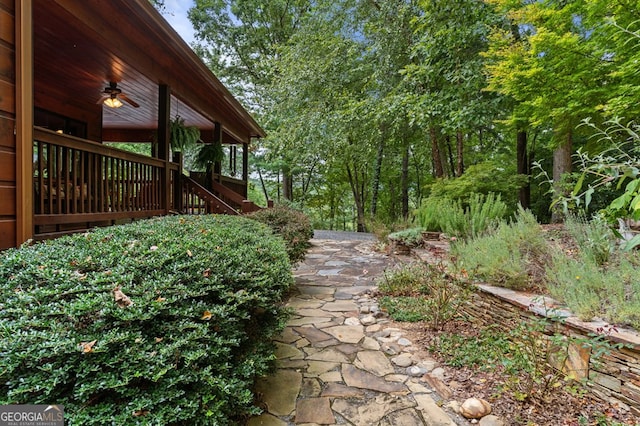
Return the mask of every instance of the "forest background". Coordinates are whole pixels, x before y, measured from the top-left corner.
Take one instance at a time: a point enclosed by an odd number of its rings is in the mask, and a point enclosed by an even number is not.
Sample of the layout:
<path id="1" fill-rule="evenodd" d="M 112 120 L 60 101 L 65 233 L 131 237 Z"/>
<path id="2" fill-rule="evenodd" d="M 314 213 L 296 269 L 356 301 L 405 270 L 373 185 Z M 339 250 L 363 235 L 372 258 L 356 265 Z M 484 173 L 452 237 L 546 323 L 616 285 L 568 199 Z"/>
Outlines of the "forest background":
<path id="1" fill-rule="evenodd" d="M 638 182 L 638 165 L 632 154 L 639 144 L 634 123 L 640 109 L 640 4 L 633 0 L 196 0 L 188 15 L 196 31 L 194 50 L 257 118 L 269 136 L 252 144 L 253 200 L 264 203 L 266 197 L 304 209 L 317 229 L 368 230 L 380 223 L 388 227 L 410 221 L 414 210 L 436 198 L 468 200 L 474 193 L 497 193 L 515 210 L 518 204 L 530 209 L 541 222 L 561 221 L 563 208 L 588 208 L 593 212 L 610 205 L 626 191 L 620 173 Z M 164 1 L 152 0 L 161 11 Z M 611 168 L 627 159 L 626 167 Z"/>

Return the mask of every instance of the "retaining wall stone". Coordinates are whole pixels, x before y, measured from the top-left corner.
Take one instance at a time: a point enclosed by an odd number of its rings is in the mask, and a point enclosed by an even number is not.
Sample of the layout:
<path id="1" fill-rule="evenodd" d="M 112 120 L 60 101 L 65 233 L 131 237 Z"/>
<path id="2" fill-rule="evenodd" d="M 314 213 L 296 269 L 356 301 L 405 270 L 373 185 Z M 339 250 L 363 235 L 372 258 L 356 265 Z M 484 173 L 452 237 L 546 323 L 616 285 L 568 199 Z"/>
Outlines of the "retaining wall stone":
<path id="1" fill-rule="evenodd" d="M 640 333 L 628 328 L 615 327 L 603 321 L 584 322 L 574 316 L 553 299 L 482 284 L 478 286 L 469 303 L 465 306 L 464 311 L 472 320 L 483 325 L 497 325 L 506 330 L 512 330 L 515 324 L 543 317 L 562 318 L 562 333 L 569 336 L 588 339 L 596 335 L 604 335 L 613 344 L 623 344 L 622 348 L 613 347 L 610 353 L 593 360 L 591 351 L 579 345 L 571 346 L 569 361 L 565 366 L 557 366 L 573 377 L 580 379 L 588 378 L 587 390 L 598 398 L 629 410 L 640 417 Z"/>

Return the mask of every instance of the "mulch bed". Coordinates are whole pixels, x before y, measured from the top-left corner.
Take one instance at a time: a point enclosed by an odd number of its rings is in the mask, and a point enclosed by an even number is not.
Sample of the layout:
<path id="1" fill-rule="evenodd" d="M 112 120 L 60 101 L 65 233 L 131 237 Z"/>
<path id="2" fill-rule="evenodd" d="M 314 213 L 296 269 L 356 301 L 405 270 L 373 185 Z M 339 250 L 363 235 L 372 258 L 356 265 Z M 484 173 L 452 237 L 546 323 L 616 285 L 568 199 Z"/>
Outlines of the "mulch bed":
<path id="1" fill-rule="evenodd" d="M 545 394 L 544 400 L 532 398 L 524 401 L 518 401 L 511 390 L 502 390 L 510 376 L 499 365 L 495 370 L 478 368 L 460 367 L 452 367 L 445 364 L 448 360 L 444 358 L 436 351 L 430 351 L 429 348 L 437 345 L 439 337 L 442 333 L 453 333 L 466 335 L 472 338 L 478 334 L 478 328 L 469 322 L 457 321 L 445 325 L 444 331 L 431 331 L 425 323 L 396 323 L 397 327 L 407 331 L 409 339 L 426 351 L 430 356 L 439 361 L 445 372 L 444 383 L 452 393 L 451 399 L 461 403 L 468 398 L 474 397 L 486 399 L 492 406 L 492 413 L 503 419 L 506 425 L 541 426 L 571 426 L 594 425 L 600 426 L 620 424 L 625 425 L 640 425 L 640 419 L 630 413 L 626 413 L 618 407 L 598 400 L 588 395 L 582 396 L 573 395 L 563 387 L 554 388 Z M 523 374 L 518 379 L 523 382 L 528 378 Z"/>

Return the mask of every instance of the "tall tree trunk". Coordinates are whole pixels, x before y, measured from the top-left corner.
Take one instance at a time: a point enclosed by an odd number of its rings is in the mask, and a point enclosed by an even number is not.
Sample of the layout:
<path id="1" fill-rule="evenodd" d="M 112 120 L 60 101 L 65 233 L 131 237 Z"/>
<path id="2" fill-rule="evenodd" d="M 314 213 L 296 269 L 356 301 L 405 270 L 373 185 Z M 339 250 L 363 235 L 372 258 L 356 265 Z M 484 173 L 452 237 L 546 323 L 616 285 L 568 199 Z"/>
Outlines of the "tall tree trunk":
<path id="1" fill-rule="evenodd" d="M 402 160 L 401 181 L 401 200 L 402 216 L 404 220 L 408 219 L 409 215 L 409 192 L 408 188 L 409 186 L 409 144 L 405 141 L 406 146 L 404 148 L 403 156 Z"/>
<path id="2" fill-rule="evenodd" d="M 457 151 L 456 174 L 457 177 L 461 177 L 464 172 L 464 150 L 463 152 L 464 144 L 464 135 L 459 129 L 456 133 Z"/>
<path id="3" fill-rule="evenodd" d="M 571 129 L 570 131 L 569 129 L 565 142 L 555 149 L 553 155 L 553 174 L 554 196 L 557 197 L 566 195 L 566 188 L 563 188 L 562 183 L 563 174 L 564 175 L 571 172 L 572 166 L 572 157 L 571 159 L 573 141 Z M 552 211 L 551 223 L 562 223 L 564 218 L 562 207 L 560 203 L 556 203 Z"/>
<path id="4" fill-rule="evenodd" d="M 376 160 L 373 177 L 372 186 L 372 197 L 371 201 L 370 214 L 373 219 L 377 212 L 377 206 L 380 182 L 382 165 L 385 145 L 385 126 L 381 124 L 381 136 L 378 145 Z"/>
<path id="5" fill-rule="evenodd" d="M 444 177 L 444 173 L 439 146 L 437 135 L 437 130 L 435 126 L 431 126 L 429 129 L 430 136 L 432 148 L 431 152 L 432 154 L 433 171 L 436 178 L 440 178 Z"/>
<path id="6" fill-rule="evenodd" d="M 293 195 L 292 191 L 293 187 L 292 177 L 290 171 L 284 168 L 282 176 L 282 193 L 285 200 L 293 201 Z"/>
<path id="7" fill-rule="evenodd" d="M 527 132 L 523 130 L 518 131 L 516 136 L 517 148 L 517 173 L 520 175 L 525 175 L 527 178 L 525 185 L 519 189 L 519 203 L 524 209 L 528 209 L 530 206 L 530 181 L 529 177 L 530 173 L 530 168 L 527 143 Z"/>
<path id="8" fill-rule="evenodd" d="M 269 201 L 268 192 L 262 175 L 261 171 L 259 167 L 256 167 L 256 169 L 257 169 L 263 193 L 267 202 Z"/>
<path id="9" fill-rule="evenodd" d="M 445 139 L 447 150 L 448 157 L 442 160 L 447 162 L 449 166 L 449 176 L 451 177 L 455 177 L 455 168 L 453 156 L 453 152 L 452 150 L 450 137 L 448 134 L 445 138 Z"/>
<path id="10" fill-rule="evenodd" d="M 352 171 L 350 166 L 347 164 L 345 164 L 346 169 L 356 208 L 357 228 L 357 232 L 366 232 L 365 211 L 364 202 L 363 197 L 359 190 L 360 188 L 360 182 L 358 182 L 358 177 L 357 170 Z"/>

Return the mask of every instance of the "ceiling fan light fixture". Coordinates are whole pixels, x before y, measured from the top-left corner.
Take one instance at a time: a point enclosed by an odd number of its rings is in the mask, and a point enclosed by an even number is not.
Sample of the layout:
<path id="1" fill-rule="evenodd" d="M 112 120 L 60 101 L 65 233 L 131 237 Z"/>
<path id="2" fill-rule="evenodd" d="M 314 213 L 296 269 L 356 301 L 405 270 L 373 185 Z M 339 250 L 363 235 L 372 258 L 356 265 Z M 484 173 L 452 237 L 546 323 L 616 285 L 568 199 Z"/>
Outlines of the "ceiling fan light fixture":
<path id="1" fill-rule="evenodd" d="M 120 108 L 123 104 L 114 93 L 111 96 L 105 99 L 103 103 L 107 106 L 111 108 Z"/>

